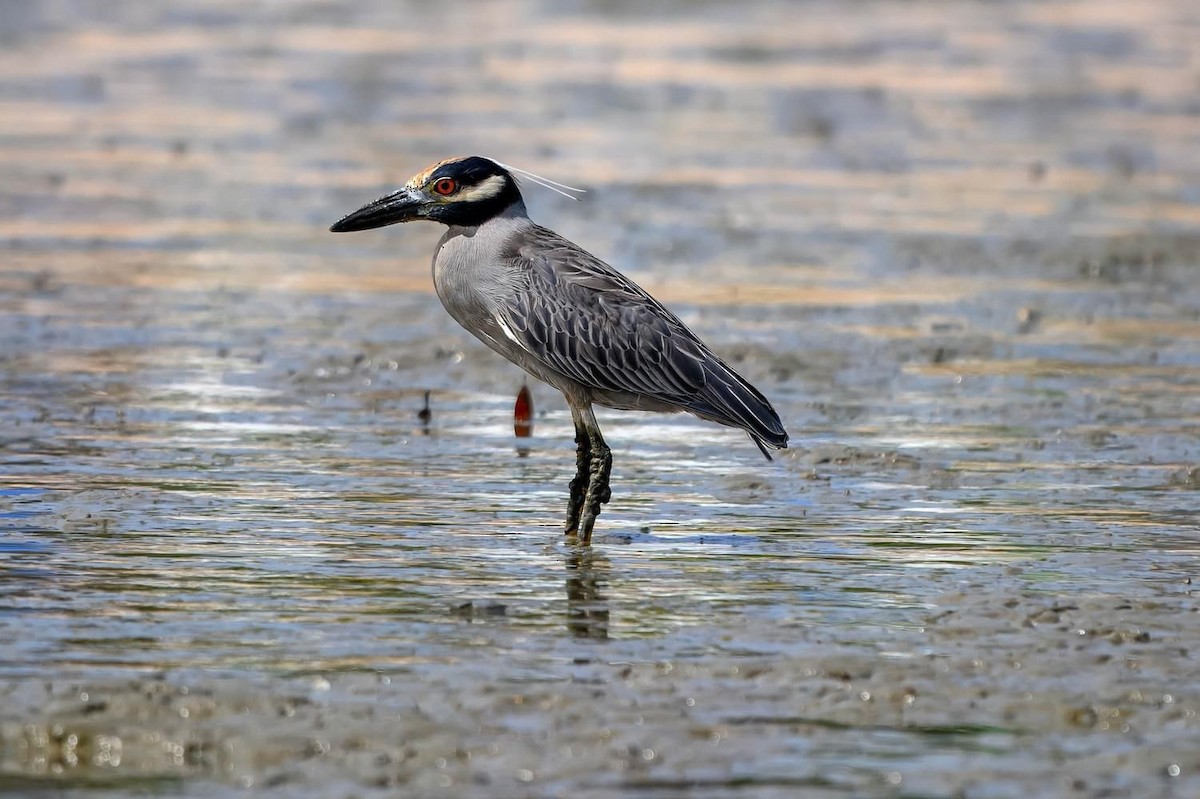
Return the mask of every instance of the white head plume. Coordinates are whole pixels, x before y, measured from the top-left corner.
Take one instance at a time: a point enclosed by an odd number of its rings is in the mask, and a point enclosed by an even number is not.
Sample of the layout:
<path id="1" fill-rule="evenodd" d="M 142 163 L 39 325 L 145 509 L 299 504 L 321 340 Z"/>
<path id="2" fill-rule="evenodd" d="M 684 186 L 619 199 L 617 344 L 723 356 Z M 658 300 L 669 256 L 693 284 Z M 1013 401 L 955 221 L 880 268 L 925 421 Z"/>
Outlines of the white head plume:
<path id="1" fill-rule="evenodd" d="M 520 177 L 526 178 L 532 182 L 570 199 L 580 201 L 580 197 L 575 195 L 586 193 L 586 190 L 566 185 L 496 160 L 492 159 L 496 164 Z"/>

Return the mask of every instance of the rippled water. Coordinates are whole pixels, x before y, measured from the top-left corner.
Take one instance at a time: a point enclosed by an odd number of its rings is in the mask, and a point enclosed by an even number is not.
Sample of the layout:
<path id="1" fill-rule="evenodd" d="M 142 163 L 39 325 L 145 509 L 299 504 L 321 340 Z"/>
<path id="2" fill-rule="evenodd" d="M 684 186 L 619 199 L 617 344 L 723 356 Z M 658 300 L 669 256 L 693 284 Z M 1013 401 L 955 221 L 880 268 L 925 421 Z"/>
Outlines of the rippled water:
<path id="1" fill-rule="evenodd" d="M 649 10 L 624 4 L 227 3 L 63 3 L 7 7 L 0 24 L 0 574 L 0 791 L 74 793 L 491 796 L 830 796 L 1187 795 L 1198 786 L 1194 596 L 1200 512 L 1200 201 L 1197 12 L 1187 3 L 703 4 Z M 533 216 L 621 267 L 676 310 L 776 403 L 794 444 L 768 465 L 744 436 L 688 418 L 602 413 L 615 461 L 613 492 L 590 551 L 570 546 L 558 533 L 574 459 L 570 417 L 560 396 L 536 383 L 534 438 L 512 437 L 512 402 L 524 378 L 452 324 L 430 290 L 431 224 L 335 238 L 327 224 L 437 158 L 477 151 L 589 188 L 583 203 L 531 192 Z M 417 418 L 429 391 L 432 422 Z"/>

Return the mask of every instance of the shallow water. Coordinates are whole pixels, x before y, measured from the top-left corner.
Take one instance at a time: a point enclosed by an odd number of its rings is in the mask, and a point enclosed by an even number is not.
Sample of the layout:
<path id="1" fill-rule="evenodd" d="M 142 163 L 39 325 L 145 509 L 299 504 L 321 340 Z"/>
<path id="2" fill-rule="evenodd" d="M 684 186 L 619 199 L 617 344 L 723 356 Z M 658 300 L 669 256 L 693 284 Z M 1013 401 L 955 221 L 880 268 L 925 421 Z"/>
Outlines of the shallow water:
<path id="1" fill-rule="evenodd" d="M 1189 796 L 1200 792 L 1194 576 L 1200 551 L 1200 169 L 1196 82 L 1200 16 L 1187 4 L 1052 3 L 707 4 L 651 13 L 636 5 L 494 3 L 468 13 L 445 4 L 63 3 L 8 8 L 0 23 L 0 238 L 0 793 L 73 795 L 488 796 Z M 534 437 L 512 437 L 512 403 L 523 376 L 453 325 L 432 294 L 427 270 L 434 225 L 332 237 L 327 224 L 438 157 L 477 150 L 589 189 L 583 203 L 531 192 L 533 216 L 617 264 L 671 306 L 774 401 L 794 443 L 768 465 L 743 435 L 683 417 L 601 413 L 615 455 L 614 496 L 587 551 L 558 534 L 574 459 L 570 417 L 560 396 L 536 383 Z M 428 390 L 433 420 L 417 418 Z"/>

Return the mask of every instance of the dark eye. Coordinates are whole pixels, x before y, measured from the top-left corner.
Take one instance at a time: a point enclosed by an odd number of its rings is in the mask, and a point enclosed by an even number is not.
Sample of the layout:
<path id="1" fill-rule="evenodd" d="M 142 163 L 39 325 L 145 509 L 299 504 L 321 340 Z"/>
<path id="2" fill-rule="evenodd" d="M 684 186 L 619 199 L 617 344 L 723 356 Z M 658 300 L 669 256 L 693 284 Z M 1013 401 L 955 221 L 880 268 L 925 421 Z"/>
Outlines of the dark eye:
<path id="1" fill-rule="evenodd" d="M 450 178 L 441 178 L 434 185 L 434 191 L 439 194 L 444 196 L 452 194 L 458 189 L 457 182 Z"/>

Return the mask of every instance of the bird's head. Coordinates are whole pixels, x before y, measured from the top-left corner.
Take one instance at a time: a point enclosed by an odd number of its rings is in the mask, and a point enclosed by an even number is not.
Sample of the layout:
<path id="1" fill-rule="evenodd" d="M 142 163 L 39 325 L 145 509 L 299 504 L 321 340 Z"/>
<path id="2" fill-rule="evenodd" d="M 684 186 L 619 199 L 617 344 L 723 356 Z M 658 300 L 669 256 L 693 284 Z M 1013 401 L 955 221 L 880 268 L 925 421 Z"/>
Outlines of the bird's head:
<path id="1" fill-rule="evenodd" d="M 346 232 L 366 230 L 419 219 L 425 219 L 458 226 L 477 226 L 517 206 L 523 209 L 523 200 L 516 181 L 509 169 L 490 159 L 478 156 L 468 156 L 448 159 L 437 163 L 418 173 L 399 190 L 378 199 L 339 220 L 329 229 L 333 232 Z"/>

